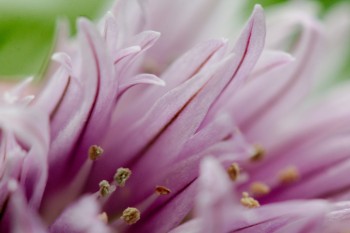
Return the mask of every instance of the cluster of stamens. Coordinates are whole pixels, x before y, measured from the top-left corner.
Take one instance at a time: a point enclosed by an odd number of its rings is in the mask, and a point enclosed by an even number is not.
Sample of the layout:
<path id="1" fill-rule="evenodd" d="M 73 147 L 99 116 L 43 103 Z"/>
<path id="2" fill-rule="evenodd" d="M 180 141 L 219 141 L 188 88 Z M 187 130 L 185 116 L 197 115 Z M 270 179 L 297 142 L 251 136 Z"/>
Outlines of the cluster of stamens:
<path id="1" fill-rule="evenodd" d="M 132 174 L 132 171 L 128 168 L 121 167 L 117 169 L 115 174 L 111 183 L 106 180 L 102 180 L 99 184 L 99 191 L 95 194 L 102 204 L 106 202 L 114 191 L 118 188 L 123 188 L 128 180 Z M 129 207 L 124 210 L 120 218 L 123 222 L 129 225 L 134 224 L 139 221 L 141 216 L 141 212 L 147 208 L 160 196 L 167 195 L 171 193 L 170 189 L 164 186 L 156 186 L 153 195 L 152 195 L 142 203 L 140 204 L 140 208 L 133 207 Z M 103 149 L 96 145 L 94 145 L 89 148 L 88 155 L 89 161 L 95 161 L 100 158 L 103 153 Z M 108 223 L 108 215 L 104 212 L 98 216 L 103 222 Z"/>

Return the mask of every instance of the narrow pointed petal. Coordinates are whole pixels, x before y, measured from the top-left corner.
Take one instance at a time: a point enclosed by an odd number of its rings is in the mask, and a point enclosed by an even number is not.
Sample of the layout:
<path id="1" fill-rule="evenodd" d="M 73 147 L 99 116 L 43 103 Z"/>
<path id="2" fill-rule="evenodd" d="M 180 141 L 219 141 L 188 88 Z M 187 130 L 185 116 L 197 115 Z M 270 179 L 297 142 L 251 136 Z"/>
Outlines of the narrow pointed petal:
<path id="1" fill-rule="evenodd" d="M 137 101 L 133 100 L 134 104 L 125 109 L 125 111 L 118 113 L 120 114 L 116 120 L 113 126 L 117 131 L 126 131 L 125 126 L 133 122 L 142 117 L 142 113 L 147 111 L 159 98 L 169 91 L 192 77 L 200 71 L 219 50 L 225 46 L 226 42 L 222 40 L 210 40 L 199 44 L 178 59 L 160 78 L 165 81 L 167 85 L 161 88 L 157 88 L 150 86 L 148 90 L 144 93 L 142 98 L 137 99 Z M 127 104 L 128 101 L 123 102 L 123 99 L 119 105 Z M 177 75 L 179 70 L 181 70 L 181 76 Z"/>
<path id="2" fill-rule="evenodd" d="M 256 5 L 252 14 L 236 43 L 233 52 L 237 57 L 235 68 L 233 71 L 232 76 L 235 77 L 236 82 L 228 86 L 225 90 L 220 98 L 215 105 L 211 110 L 207 117 L 206 121 L 210 121 L 215 114 L 224 106 L 231 102 L 232 93 L 236 93 L 237 88 L 248 75 L 255 65 L 258 60 L 261 53 L 262 53 L 265 41 L 265 37 L 266 31 L 264 14 L 263 10 L 260 5 Z"/>
<path id="3" fill-rule="evenodd" d="M 310 90 L 312 82 L 310 72 L 313 70 L 314 60 L 317 56 L 321 38 L 319 27 L 315 22 L 308 22 L 303 25 L 303 33 L 299 44 L 295 53 L 295 62 L 287 64 L 289 66 L 281 66 L 274 69 L 257 79 L 253 80 L 246 85 L 243 91 L 239 92 L 235 99 L 232 99 L 230 107 L 237 123 L 244 132 L 251 129 L 255 131 L 249 133 L 257 136 L 268 130 L 262 127 L 267 126 L 266 121 L 273 121 L 277 118 L 279 113 L 283 113 L 287 111 L 287 106 L 289 108 L 295 104 Z M 268 85 L 269 89 L 260 97 L 256 99 L 256 94 L 262 90 L 261 87 Z M 253 101 L 255 105 L 245 106 L 240 104 Z"/>

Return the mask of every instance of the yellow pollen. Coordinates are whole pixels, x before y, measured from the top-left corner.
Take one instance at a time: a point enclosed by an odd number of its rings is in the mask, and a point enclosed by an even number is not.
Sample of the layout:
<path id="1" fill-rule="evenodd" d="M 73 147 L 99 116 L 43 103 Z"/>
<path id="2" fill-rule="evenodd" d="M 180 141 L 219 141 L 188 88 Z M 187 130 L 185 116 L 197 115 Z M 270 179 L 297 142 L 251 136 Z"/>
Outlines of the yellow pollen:
<path id="1" fill-rule="evenodd" d="M 280 181 L 280 182 L 285 183 L 291 183 L 297 181 L 300 177 L 300 175 L 298 169 L 294 166 L 288 166 L 279 173 L 278 177 Z"/>
<path id="2" fill-rule="evenodd" d="M 164 186 L 156 186 L 155 191 L 158 195 L 167 195 L 171 193 L 171 190 Z"/>
<path id="3" fill-rule="evenodd" d="M 264 195 L 269 193 L 270 191 L 270 187 L 264 183 L 260 182 L 253 182 L 250 186 L 250 191 L 251 191 L 253 195 L 258 196 Z"/>
<path id="4" fill-rule="evenodd" d="M 137 208 L 129 207 L 128 208 L 124 210 L 122 215 L 121 218 L 126 223 L 130 225 L 135 224 L 140 218 L 140 212 Z"/>
<path id="5" fill-rule="evenodd" d="M 242 195 L 242 197 L 240 201 L 242 205 L 248 208 L 256 208 L 260 206 L 259 202 L 253 198 L 249 196 L 249 194 L 247 192 L 243 192 Z"/>
<path id="6" fill-rule="evenodd" d="M 110 185 L 108 181 L 104 180 L 102 180 L 99 184 L 100 189 L 99 190 L 100 195 L 103 197 L 107 196 L 110 192 Z"/>
<path id="7" fill-rule="evenodd" d="M 106 213 L 107 212 L 104 212 L 100 214 L 99 213 L 98 217 L 101 221 L 107 224 L 108 222 L 108 217 Z"/>
<path id="8" fill-rule="evenodd" d="M 89 159 L 91 159 L 93 161 L 98 160 L 96 159 L 100 158 L 104 151 L 102 148 L 96 145 L 92 145 L 94 146 L 90 146 L 88 154 L 89 155 Z"/>
<path id="9" fill-rule="evenodd" d="M 250 161 L 256 162 L 261 161 L 264 157 L 265 153 L 265 149 L 259 144 L 255 144 L 254 147 L 255 150 L 250 159 L 252 160 Z"/>
<path id="10" fill-rule="evenodd" d="M 227 172 L 229 176 L 232 181 L 236 181 L 240 174 L 240 169 L 238 164 L 237 163 L 233 163 L 228 167 Z"/>
<path id="11" fill-rule="evenodd" d="M 116 182 L 118 186 L 123 187 L 124 187 L 126 182 L 129 178 L 132 173 L 130 169 L 126 168 L 118 168 L 115 175 L 114 174 L 114 179 Z"/>

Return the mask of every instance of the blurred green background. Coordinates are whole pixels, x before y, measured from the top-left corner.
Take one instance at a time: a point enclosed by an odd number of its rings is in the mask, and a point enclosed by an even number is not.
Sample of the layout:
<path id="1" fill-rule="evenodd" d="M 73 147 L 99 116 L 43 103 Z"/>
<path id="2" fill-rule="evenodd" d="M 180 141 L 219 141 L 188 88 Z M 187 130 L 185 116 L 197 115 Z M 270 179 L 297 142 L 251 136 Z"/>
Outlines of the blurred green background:
<path id="1" fill-rule="evenodd" d="M 40 75 L 44 70 L 46 64 L 51 52 L 57 18 L 62 17 L 68 18 L 72 28 L 72 33 L 74 33 L 75 21 L 78 16 L 85 16 L 93 19 L 101 15 L 105 7 L 113 0 L 0 0 L 0 79 L 18 79 L 30 75 Z M 255 3 L 259 3 L 265 7 L 277 3 L 287 1 L 285 0 L 248 0 L 250 9 Z M 320 0 L 325 11 L 332 5 L 340 1 L 338 0 Z"/>
<path id="2" fill-rule="evenodd" d="M 85 16 L 93 19 L 100 16 L 106 6 L 112 0 L 0 0 L 0 77 L 3 79 L 18 79 L 24 76 L 33 75 L 40 75 L 43 71 L 47 61 L 50 55 L 54 37 L 56 22 L 59 17 L 64 17 L 68 19 L 72 28 L 72 34 L 74 31 L 76 18 L 80 16 Z"/>

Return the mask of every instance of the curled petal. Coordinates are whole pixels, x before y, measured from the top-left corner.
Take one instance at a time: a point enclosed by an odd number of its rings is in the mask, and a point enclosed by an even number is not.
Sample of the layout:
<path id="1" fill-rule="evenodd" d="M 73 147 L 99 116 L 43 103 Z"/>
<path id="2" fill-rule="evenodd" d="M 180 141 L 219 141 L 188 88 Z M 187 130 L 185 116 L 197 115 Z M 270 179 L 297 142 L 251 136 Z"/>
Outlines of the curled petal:
<path id="1" fill-rule="evenodd" d="M 120 96 L 126 91 L 133 86 L 140 84 L 151 84 L 159 86 L 165 86 L 165 82 L 161 79 L 154 75 L 150 74 L 140 74 L 132 78 L 132 80 L 128 80 L 127 82 L 120 85 L 119 88 L 119 96 Z"/>

